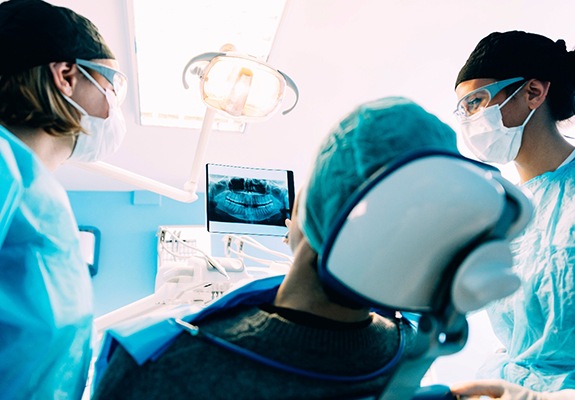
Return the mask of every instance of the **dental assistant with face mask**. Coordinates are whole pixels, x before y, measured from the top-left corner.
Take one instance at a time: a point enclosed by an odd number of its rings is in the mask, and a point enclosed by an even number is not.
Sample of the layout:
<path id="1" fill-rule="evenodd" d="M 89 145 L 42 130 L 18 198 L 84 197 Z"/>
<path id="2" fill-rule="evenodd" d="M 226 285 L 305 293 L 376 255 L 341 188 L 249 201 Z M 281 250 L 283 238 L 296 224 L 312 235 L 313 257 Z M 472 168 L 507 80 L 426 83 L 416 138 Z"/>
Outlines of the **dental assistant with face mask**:
<path id="1" fill-rule="evenodd" d="M 66 8 L 56 7 L 39 0 L 10 0 L 0 4 L 0 160 L 0 397 L 8 399 L 80 399 L 84 390 L 92 354 L 91 343 L 93 315 L 91 283 L 88 268 L 81 255 L 78 228 L 65 191 L 51 173 L 67 160 L 94 161 L 116 150 L 125 135 L 125 125 L 119 105 L 126 91 L 125 78 L 118 70 L 118 63 L 96 28 L 89 20 Z"/>
<path id="2" fill-rule="evenodd" d="M 455 89 L 458 99 L 456 113 L 461 123 L 461 137 L 466 146 L 483 162 L 502 163 L 514 162 L 522 186 L 533 194 L 535 217 L 525 231 L 512 244 L 515 271 L 522 279 L 522 287 L 512 295 L 489 306 L 488 313 L 495 333 L 505 347 L 504 351 L 494 354 L 480 371 L 480 377 L 501 379 L 538 391 L 553 391 L 575 387 L 575 175 L 574 148 L 558 131 L 558 123 L 575 115 L 575 52 L 567 50 L 564 40 L 555 41 L 540 35 L 517 31 L 492 33 L 480 41 L 459 73 Z"/>

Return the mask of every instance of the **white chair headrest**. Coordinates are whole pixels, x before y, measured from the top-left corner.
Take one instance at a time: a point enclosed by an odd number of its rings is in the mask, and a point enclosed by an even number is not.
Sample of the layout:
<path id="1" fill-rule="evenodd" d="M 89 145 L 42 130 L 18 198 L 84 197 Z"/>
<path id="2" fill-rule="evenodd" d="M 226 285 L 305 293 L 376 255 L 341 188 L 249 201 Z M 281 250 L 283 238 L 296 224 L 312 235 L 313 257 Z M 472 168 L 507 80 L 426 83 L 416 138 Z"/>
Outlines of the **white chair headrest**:
<path id="1" fill-rule="evenodd" d="M 335 293 L 355 303 L 398 310 L 421 312 L 432 310 L 450 300 L 461 313 L 481 308 L 491 301 L 508 295 L 518 287 L 519 280 L 511 272 L 512 257 L 509 249 L 508 240 L 519 233 L 531 219 L 532 207 L 527 195 L 503 178 L 496 169 L 451 153 L 426 151 L 413 153 L 375 174 L 356 192 L 335 222 L 320 255 L 318 269 L 323 283 L 330 293 Z"/>

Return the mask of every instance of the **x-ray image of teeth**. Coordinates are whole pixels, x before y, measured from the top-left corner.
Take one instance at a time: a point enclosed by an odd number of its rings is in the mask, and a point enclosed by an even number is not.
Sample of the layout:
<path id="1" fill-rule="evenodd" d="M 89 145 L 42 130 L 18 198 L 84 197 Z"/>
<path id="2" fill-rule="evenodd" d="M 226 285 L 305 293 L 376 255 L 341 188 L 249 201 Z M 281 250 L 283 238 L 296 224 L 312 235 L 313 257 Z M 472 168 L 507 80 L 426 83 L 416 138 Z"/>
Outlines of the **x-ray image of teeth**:
<path id="1" fill-rule="evenodd" d="M 288 190 L 285 182 L 271 180 L 231 176 L 209 175 L 208 204 L 210 218 L 215 221 L 224 222 L 236 222 L 252 224 L 260 224 L 285 226 L 285 218 L 289 218 L 289 205 Z"/>

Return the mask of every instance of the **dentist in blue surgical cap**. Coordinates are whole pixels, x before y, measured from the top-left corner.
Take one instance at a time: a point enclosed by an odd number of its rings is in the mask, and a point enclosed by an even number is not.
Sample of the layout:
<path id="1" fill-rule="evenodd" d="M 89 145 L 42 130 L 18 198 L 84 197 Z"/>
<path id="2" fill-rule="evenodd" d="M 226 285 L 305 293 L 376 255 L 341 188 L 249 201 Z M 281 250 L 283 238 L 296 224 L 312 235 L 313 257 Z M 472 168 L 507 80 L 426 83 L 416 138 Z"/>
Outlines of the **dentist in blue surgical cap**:
<path id="1" fill-rule="evenodd" d="M 482 39 L 473 51 L 457 77 L 455 90 L 458 98 L 457 112 L 461 125 L 463 143 L 482 161 L 504 164 L 510 162 L 516 167 L 522 186 L 532 193 L 536 210 L 534 218 L 522 235 L 512 243 L 515 261 L 514 270 L 522 279 L 522 287 L 512 295 L 497 302 L 487 309 L 496 334 L 506 349 L 494 355 L 482 369 L 481 376 L 485 378 L 497 378 L 538 391 L 552 391 L 575 387 L 575 148 L 559 132 L 558 123 L 575 115 L 575 51 L 568 51 L 563 40 L 553 40 L 537 34 L 518 31 L 492 33 Z"/>
<path id="2" fill-rule="evenodd" d="M 79 399 L 84 391 L 91 357 L 92 311 L 92 289 L 88 268 L 81 255 L 78 228 L 65 191 L 51 173 L 67 160 L 94 161 L 116 150 L 125 133 L 125 125 L 119 105 L 125 92 L 125 79 L 118 69 L 117 61 L 94 25 L 87 19 L 66 8 L 56 7 L 39 0 L 12 0 L 0 3 L 0 385 L 0 397 L 4 399 Z"/>

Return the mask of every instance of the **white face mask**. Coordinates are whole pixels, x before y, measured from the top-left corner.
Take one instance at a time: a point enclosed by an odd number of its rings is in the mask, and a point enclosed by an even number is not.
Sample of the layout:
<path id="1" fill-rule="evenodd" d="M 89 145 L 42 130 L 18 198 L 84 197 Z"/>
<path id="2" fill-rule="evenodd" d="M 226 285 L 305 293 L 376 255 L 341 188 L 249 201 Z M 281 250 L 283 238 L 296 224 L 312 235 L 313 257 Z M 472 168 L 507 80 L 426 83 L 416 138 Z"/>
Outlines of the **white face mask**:
<path id="1" fill-rule="evenodd" d="M 66 100 L 82 113 L 81 121 L 81 125 L 87 133 L 80 133 L 77 139 L 75 147 L 69 160 L 85 162 L 94 162 L 102 159 L 118 150 L 125 136 L 126 128 L 124 117 L 114 92 L 108 89 L 104 90 L 100 85 L 95 82 L 94 83 L 105 96 L 109 107 L 107 119 L 91 116 L 79 105 L 69 97 L 64 95 L 64 99 Z"/>
<path id="2" fill-rule="evenodd" d="M 532 110 L 522 125 L 509 128 L 504 126 L 502 119 L 501 108 L 524 86 L 522 86 L 500 105 L 495 105 L 488 107 L 469 117 L 464 118 L 461 122 L 462 137 L 465 144 L 479 160 L 486 162 L 500 163 L 504 164 L 512 161 L 517 157 L 521 144 L 524 128 L 529 121 L 536 109 Z"/>

